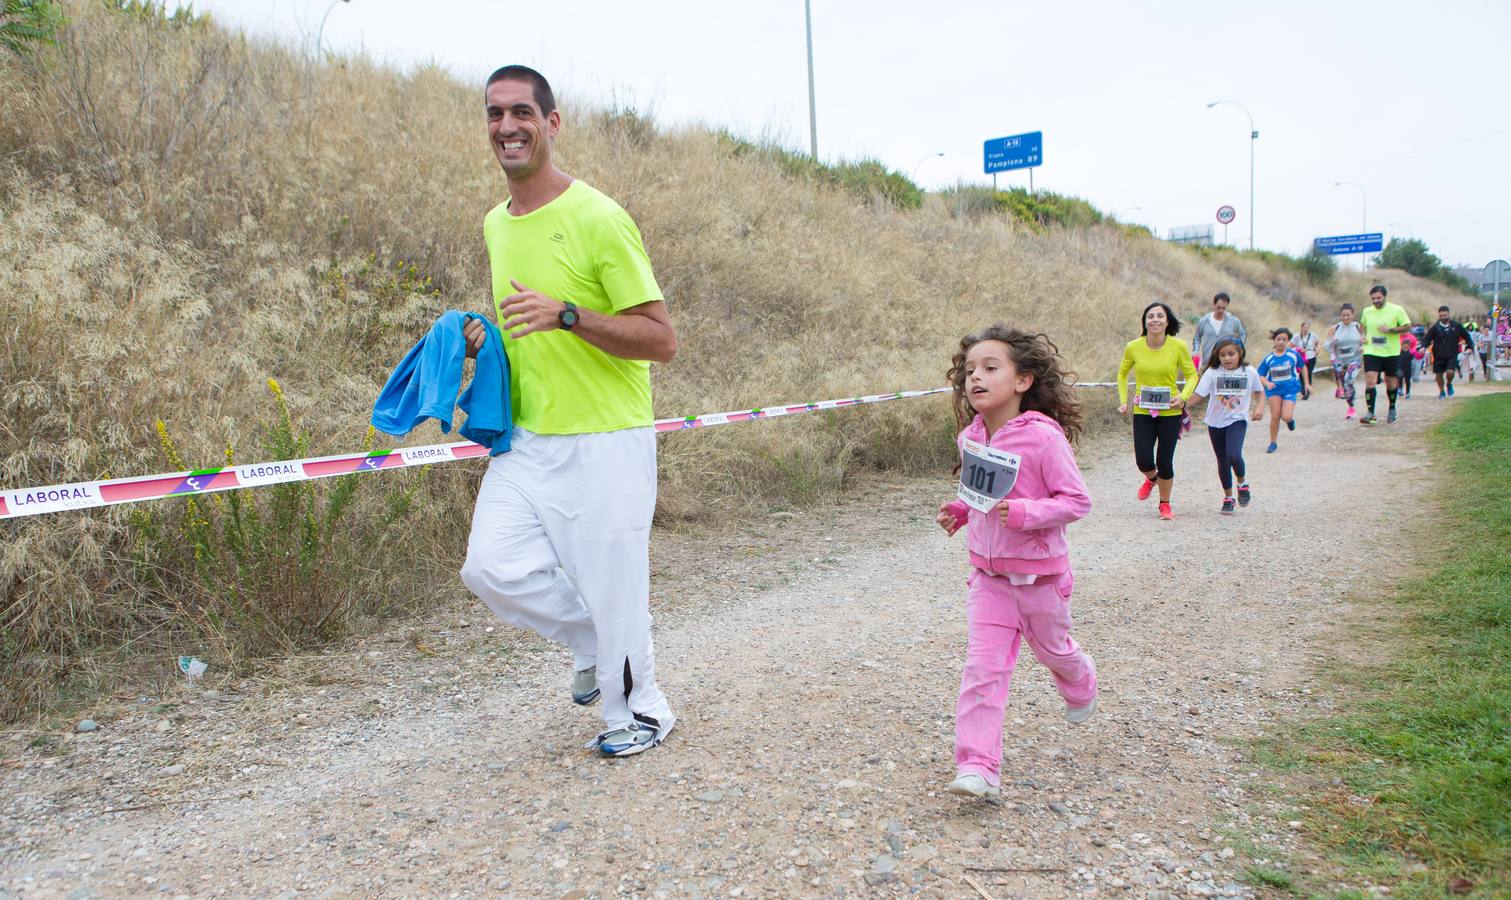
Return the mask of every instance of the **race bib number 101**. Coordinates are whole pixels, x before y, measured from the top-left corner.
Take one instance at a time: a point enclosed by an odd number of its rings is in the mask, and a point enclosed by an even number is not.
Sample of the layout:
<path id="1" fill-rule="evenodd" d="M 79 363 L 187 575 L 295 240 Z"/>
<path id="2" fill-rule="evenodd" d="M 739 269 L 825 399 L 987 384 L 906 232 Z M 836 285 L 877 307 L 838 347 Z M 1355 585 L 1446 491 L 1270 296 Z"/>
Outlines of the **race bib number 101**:
<path id="1" fill-rule="evenodd" d="M 983 512 L 989 511 L 1009 493 L 1016 481 L 1021 461 L 1020 456 L 967 440 L 963 442 L 961 475 L 956 496 L 973 508 Z"/>

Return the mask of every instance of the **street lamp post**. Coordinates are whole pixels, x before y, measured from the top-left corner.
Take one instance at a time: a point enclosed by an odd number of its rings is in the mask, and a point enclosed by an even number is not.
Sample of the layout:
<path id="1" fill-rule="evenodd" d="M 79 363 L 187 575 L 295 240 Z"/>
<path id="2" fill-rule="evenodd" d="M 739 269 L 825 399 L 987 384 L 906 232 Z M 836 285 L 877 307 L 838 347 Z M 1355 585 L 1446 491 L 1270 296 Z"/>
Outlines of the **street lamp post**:
<path id="1" fill-rule="evenodd" d="M 349 3 L 351 0 L 332 0 L 323 17 L 317 35 L 317 53 L 323 53 L 323 30 L 330 14 L 339 3 Z"/>
<path id="2" fill-rule="evenodd" d="M 941 157 L 946 155 L 941 151 L 928 154 L 919 160 L 912 171 L 911 179 L 916 186 L 917 182 L 917 173 L 920 167 L 927 161 L 932 158 Z"/>
<path id="3" fill-rule="evenodd" d="M 805 0 L 805 16 L 807 51 L 808 79 L 810 114 L 810 142 L 812 159 L 816 162 L 818 153 L 816 130 L 816 106 L 814 76 L 813 49 L 811 17 L 811 0 Z"/>
<path id="4" fill-rule="evenodd" d="M 1243 111 L 1248 119 L 1250 127 L 1250 202 L 1249 212 L 1250 226 L 1250 250 L 1255 250 L 1254 229 L 1254 221 L 1255 217 L 1254 208 L 1255 195 L 1254 182 L 1254 166 L 1255 144 L 1259 132 L 1255 130 L 1252 116 L 1243 104 L 1230 100 L 1219 100 L 1207 103 L 1207 108 L 1213 108 L 1222 104 L 1233 105 Z"/>
<path id="5" fill-rule="evenodd" d="M 1365 190 L 1362 185 L 1352 181 L 1337 181 L 1332 184 L 1336 186 L 1351 185 L 1360 191 L 1361 197 L 1361 235 L 1367 233 L 1367 195 Z M 1368 254 L 1361 254 L 1361 272 L 1365 271 Z"/>

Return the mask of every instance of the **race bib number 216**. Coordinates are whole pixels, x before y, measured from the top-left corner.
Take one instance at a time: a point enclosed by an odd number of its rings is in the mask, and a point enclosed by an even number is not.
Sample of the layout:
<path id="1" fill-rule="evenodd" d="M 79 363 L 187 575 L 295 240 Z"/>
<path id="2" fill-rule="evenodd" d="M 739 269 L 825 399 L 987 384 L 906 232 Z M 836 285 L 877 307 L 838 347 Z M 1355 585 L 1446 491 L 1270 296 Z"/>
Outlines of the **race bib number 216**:
<path id="1" fill-rule="evenodd" d="M 973 508 L 983 512 L 989 511 L 1009 493 L 1016 481 L 1021 461 L 1020 456 L 967 440 L 963 442 L 961 474 L 956 496 Z"/>

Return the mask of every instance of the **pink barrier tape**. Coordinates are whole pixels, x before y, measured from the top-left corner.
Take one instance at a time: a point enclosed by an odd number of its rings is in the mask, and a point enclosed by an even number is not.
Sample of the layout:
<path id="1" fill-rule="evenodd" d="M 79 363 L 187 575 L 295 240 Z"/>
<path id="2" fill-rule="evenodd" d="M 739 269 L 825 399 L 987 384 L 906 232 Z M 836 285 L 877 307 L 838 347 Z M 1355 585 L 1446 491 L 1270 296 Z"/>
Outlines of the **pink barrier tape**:
<path id="1" fill-rule="evenodd" d="M 255 487 L 388 469 L 425 465 L 486 456 L 487 447 L 465 441 L 369 452 L 231 466 L 190 471 L 0 491 L 0 520 L 180 496 Z M 654 424 L 657 433 L 700 428 L 947 393 L 951 388 L 940 388 L 890 393 L 657 420 Z"/>

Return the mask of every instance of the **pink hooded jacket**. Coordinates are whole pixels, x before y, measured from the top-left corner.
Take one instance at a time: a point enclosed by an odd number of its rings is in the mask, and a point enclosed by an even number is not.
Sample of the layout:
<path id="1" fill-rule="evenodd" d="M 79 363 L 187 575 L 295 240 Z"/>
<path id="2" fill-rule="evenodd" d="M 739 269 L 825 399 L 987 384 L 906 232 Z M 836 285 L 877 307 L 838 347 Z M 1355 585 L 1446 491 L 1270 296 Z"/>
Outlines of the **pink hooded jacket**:
<path id="1" fill-rule="evenodd" d="M 1089 514 L 1091 502 L 1070 445 L 1057 421 L 1031 410 L 1012 419 L 992 435 L 988 446 L 1021 456 L 1021 465 L 1015 484 L 1007 496 L 1009 513 L 1004 526 L 999 509 L 985 514 L 957 499 L 947 506 L 958 522 L 968 526 L 968 545 L 971 565 L 991 574 L 1011 573 L 1053 575 L 1070 570 L 1065 526 Z M 988 444 L 983 420 L 979 414 L 957 438 L 957 446 L 965 440 Z"/>

